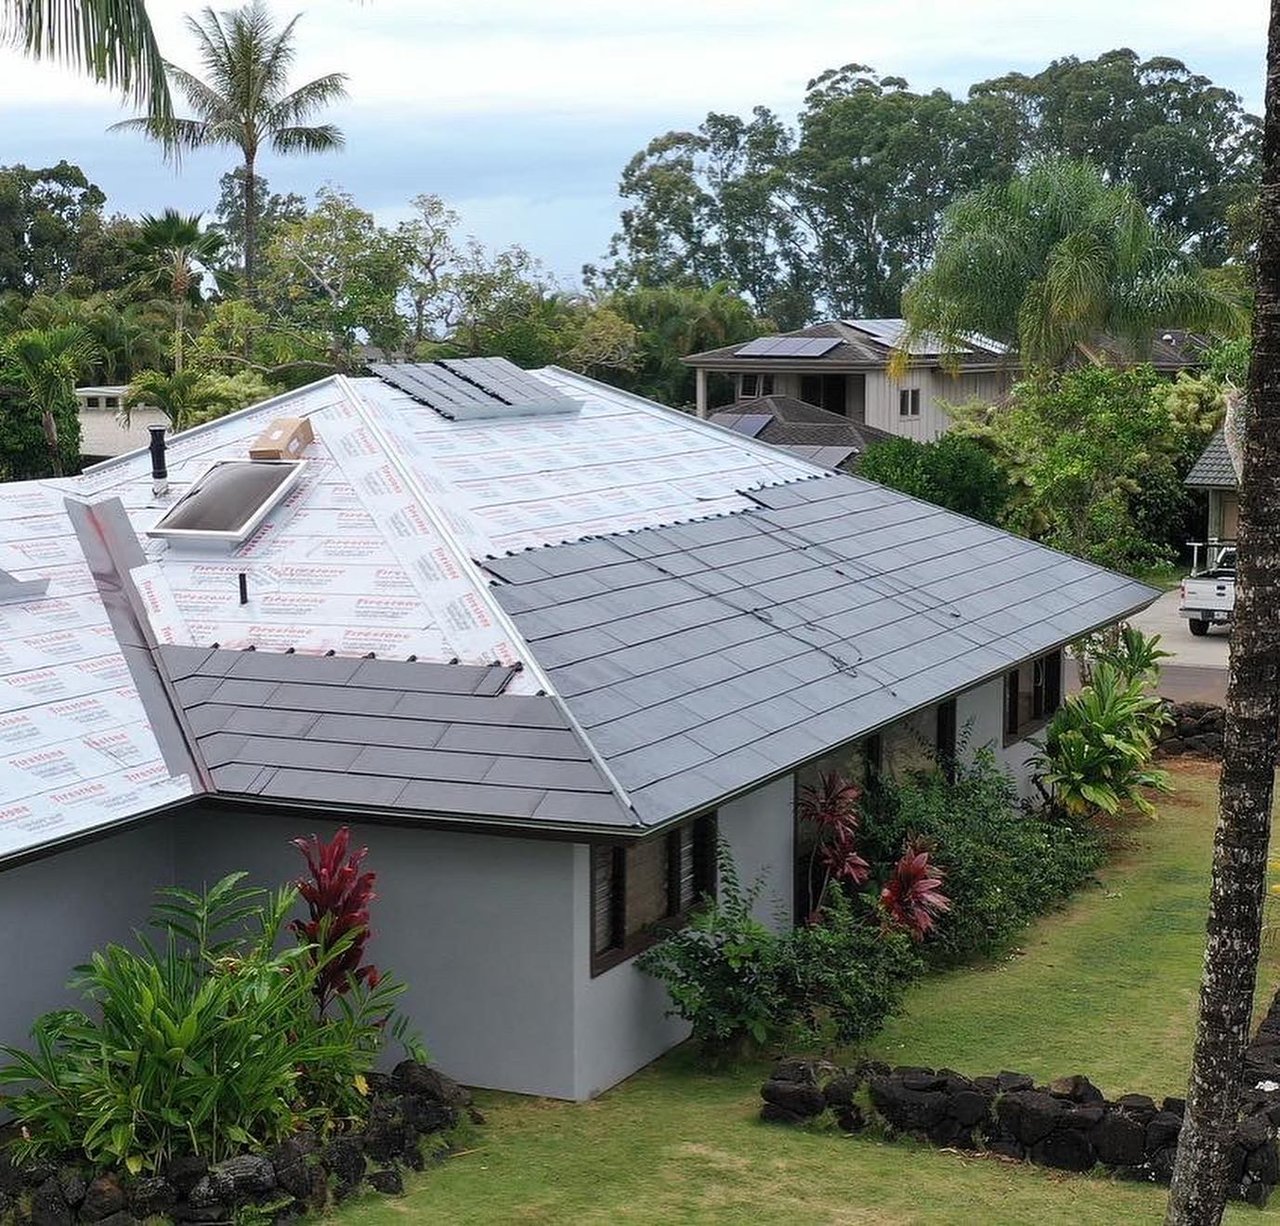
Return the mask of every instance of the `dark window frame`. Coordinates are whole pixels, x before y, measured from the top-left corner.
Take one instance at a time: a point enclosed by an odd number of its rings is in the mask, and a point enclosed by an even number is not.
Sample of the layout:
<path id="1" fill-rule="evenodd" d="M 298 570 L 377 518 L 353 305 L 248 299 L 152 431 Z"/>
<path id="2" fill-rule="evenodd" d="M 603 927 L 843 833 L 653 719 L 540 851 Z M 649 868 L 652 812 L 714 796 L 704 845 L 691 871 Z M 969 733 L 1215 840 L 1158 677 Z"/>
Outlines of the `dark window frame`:
<path id="1" fill-rule="evenodd" d="M 1062 650 L 1058 649 L 1034 658 L 1005 673 L 1004 706 L 1004 728 L 1003 745 L 1007 747 L 1045 727 L 1062 703 Z M 1022 689 L 1022 674 L 1029 664 L 1030 690 Z M 1024 716 L 1024 697 L 1026 701 L 1026 711 Z"/>
<path id="2" fill-rule="evenodd" d="M 716 854 L 718 831 L 718 814 L 714 811 L 695 818 L 649 840 L 632 844 L 593 844 L 590 848 L 590 932 L 591 976 L 595 977 L 629 960 L 688 922 L 689 917 L 703 899 L 717 896 Z M 661 841 L 665 848 L 667 911 L 659 920 L 633 933 L 627 931 L 626 904 L 629 854 L 637 847 L 650 845 L 654 841 Z M 596 897 L 596 877 L 597 857 L 611 857 L 609 924 L 611 944 L 599 949 Z M 680 906 L 680 832 L 690 826 L 693 832 L 691 849 L 694 877 L 693 900 L 686 905 Z"/>
<path id="3" fill-rule="evenodd" d="M 899 414 L 900 418 L 912 419 L 919 418 L 921 414 L 920 388 L 900 388 L 899 397 Z"/>
<path id="4" fill-rule="evenodd" d="M 756 373 L 743 373 L 740 378 L 739 400 L 754 399 L 759 397 L 760 376 Z"/>
<path id="5" fill-rule="evenodd" d="M 953 697 L 939 703 L 936 710 L 935 754 L 939 769 L 950 784 L 954 783 L 956 774 L 957 739 L 957 699 Z"/>

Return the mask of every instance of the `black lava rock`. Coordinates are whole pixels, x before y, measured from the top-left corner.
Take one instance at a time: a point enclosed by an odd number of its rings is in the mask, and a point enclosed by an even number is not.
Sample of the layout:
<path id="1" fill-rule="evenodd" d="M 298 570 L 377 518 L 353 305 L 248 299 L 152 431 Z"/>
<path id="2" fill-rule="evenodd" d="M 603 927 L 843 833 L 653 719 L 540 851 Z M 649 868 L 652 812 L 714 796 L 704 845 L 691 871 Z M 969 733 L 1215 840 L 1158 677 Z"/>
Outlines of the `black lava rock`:
<path id="1" fill-rule="evenodd" d="M 1033 1090 L 1023 1090 L 1004 1094 L 996 1103 L 997 1116 L 1003 1128 L 1025 1146 L 1032 1146 L 1048 1135 L 1054 1128 L 1063 1112 L 1061 1101 L 1046 1093 Z"/>
<path id="2" fill-rule="evenodd" d="M 996 1078 L 998 1090 L 1002 1093 L 1014 1091 L 1029 1090 L 1034 1088 L 1034 1080 L 1025 1074 L 1005 1071 L 998 1074 Z"/>
<path id="3" fill-rule="evenodd" d="M 351 1137 L 339 1137 L 331 1141 L 324 1152 L 325 1163 L 338 1182 L 340 1191 L 349 1191 L 358 1185 L 364 1176 L 367 1164 L 359 1139 Z"/>
<path id="4" fill-rule="evenodd" d="M 761 1087 L 761 1095 L 765 1100 L 803 1118 L 809 1118 L 821 1114 L 826 1108 L 827 1104 L 823 1092 L 814 1085 L 793 1081 L 768 1081 Z"/>
<path id="5" fill-rule="evenodd" d="M 1033 1162 L 1058 1169 L 1080 1172 L 1089 1170 L 1096 1164 L 1096 1154 L 1086 1134 L 1076 1129 L 1065 1129 L 1052 1132 L 1029 1150 Z"/>
<path id="6" fill-rule="evenodd" d="M 127 1203 L 125 1192 L 116 1176 L 107 1174 L 94 1179 L 87 1187 L 79 1212 L 80 1219 L 85 1222 L 96 1222 L 109 1217 L 125 1208 Z"/>
<path id="7" fill-rule="evenodd" d="M 1176 1146 L 1182 1120 L 1177 1116 L 1167 1112 L 1158 1112 L 1151 1117 L 1146 1126 L 1145 1146 L 1148 1153 L 1152 1153 L 1170 1146 Z"/>
<path id="8" fill-rule="evenodd" d="M 836 1077 L 827 1082 L 823 1089 L 823 1093 L 826 1104 L 829 1108 L 843 1108 L 852 1105 L 862 1082 L 856 1074 L 845 1074 Z"/>
<path id="9" fill-rule="evenodd" d="M 911 1090 L 895 1077 L 873 1077 L 869 1084 L 872 1101 L 877 1110 L 892 1126 L 901 1130 L 917 1132 L 927 1131 L 942 1119 L 947 1109 L 948 1097 L 940 1091 L 923 1091 Z"/>
<path id="10" fill-rule="evenodd" d="M 165 1175 L 181 1197 L 187 1196 L 194 1187 L 208 1172 L 208 1162 L 201 1156 L 184 1156 L 173 1159 L 166 1169 Z"/>
<path id="11" fill-rule="evenodd" d="M 403 1180 L 399 1171 L 394 1168 L 374 1170 L 367 1175 L 367 1182 L 378 1192 L 388 1195 L 402 1195 L 404 1190 Z"/>
<path id="12" fill-rule="evenodd" d="M 128 1188 L 130 1208 L 134 1216 L 141 1218 L 165 1216 L 170 1213 L 178 1199 L 177 1190 L 169 1179 L 159 1176 L 137 1178 Z"/>
<path id="13" fill-rule="evenodd" d="M 423 1095 L 454 1107 L 466 1107 L 471 1105 L 472 1099 L 470 1092 L 439 1070 L 407 1059 L 396 1066 L 391 1075 L 392 1083 L 400 1092 Z"/>
<path id="14" fill-rule="evenodd" d="M 1112 1110 L 1105 1112 L 1102 1120 L 1091 1130 L 1091 1140 L 1100 1161 L 1110 1166 L 1132 1166 L 1142 1163 L 1145 1153 L 1145 1130 L 1142 1124 L 1121 1112 Z"/>

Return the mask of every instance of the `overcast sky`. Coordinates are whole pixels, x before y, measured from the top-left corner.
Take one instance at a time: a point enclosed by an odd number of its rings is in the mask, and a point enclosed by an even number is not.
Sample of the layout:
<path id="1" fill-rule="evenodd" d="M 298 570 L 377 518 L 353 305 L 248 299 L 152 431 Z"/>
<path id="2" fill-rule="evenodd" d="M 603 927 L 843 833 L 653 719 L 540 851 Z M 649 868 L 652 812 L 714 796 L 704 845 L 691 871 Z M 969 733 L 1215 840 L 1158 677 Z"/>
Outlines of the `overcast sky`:
<path id="1" fill-rule="evenodd" d="M 326 181 L 344 186 L 384 221 L 403 215 L 406 200 L 421 192 L 438 192 L 461 212 L 467 228 L 490 244 L 523 243 L 570 283 L 583 262 L 599 259 L 616 224 L 618 174 L 628 158 L 653 136 L 672 128 L 694 128 L 709 109 L 746 113 L 757 103 L 794 116 L 808 78 L 853 60 L 907 78 L 914 89 L 940 86 L 961 94 L 970 83 L 1012 69 L 1035 71 L 1062 54 L 1089 56 L 1117 46 L 1176 57 L 1242 95 L 1250 110 L 1261 109 L 1266 0 L 1058 0 L 643 0 L 623 5 L 614 0 L 312 0 L 270 0 L 282 18 L 299 11 L 297 81 L 334 70 L 348 72 L 351 98 L 330 116 L 348 135 L 346 151 L 322 157 L 263 161 L 273 189 L 309 193 Z M 127 114 L 107 92 L 54 66 L 32 64 L 0 51 L 0 163 L 75 161 L 108 193 L 110 210 L 213 209 L 218 174 L 236 163 L 231 151 L 192 156 L 175 173 L 140 136 L 105 132 L 108 124 Z M 195 69 L 181 0 L 149 0 L 166 56 Z"/>

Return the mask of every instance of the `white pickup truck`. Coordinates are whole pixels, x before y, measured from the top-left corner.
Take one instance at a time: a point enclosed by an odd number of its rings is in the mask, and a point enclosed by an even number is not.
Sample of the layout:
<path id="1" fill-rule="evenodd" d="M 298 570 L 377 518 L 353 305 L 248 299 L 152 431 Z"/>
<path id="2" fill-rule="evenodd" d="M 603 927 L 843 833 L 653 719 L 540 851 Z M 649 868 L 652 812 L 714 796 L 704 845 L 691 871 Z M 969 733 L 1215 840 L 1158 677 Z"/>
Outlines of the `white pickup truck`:
<path id="1" fill-rule="evenodd" d="M 1236 551 L 1234 546 L 1223 547 L 1215 553 L 1211 545 L 1210 550 L 1210 565 L 1204 570 L 1193 573 L 1181 582 L 1179 615 L 1187 619 L 1191 633 L 1196 636 L 1206 635 L 1211 624 L 1228 624 L 1232 620 L 1235 596 Z"/>

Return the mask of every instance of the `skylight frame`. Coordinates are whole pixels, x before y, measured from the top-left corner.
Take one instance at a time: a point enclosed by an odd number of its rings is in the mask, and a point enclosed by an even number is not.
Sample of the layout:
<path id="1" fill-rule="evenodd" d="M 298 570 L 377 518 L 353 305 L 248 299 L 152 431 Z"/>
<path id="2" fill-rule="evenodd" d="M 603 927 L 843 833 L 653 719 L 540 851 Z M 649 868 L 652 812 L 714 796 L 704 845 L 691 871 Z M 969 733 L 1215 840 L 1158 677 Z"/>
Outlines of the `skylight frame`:
<path id="1" fill-rule="evenodd" d="M 254 460 L 238 457 L 222 457 L 213 461 L 146 533 L 148 537 L 183 543 L 237 546 L 253 535 L 276 507 L 297 487 L 308 464 L 306 459 L 280 460 Z M 291 470 L 286 476 L 257 507 L 248 519 L 234 529 L 212 529 L 164 527 L 165 521 L 175 514 L 201 487 L 216 470 L 227 465 L 271 466 Z"/>

